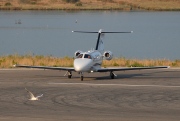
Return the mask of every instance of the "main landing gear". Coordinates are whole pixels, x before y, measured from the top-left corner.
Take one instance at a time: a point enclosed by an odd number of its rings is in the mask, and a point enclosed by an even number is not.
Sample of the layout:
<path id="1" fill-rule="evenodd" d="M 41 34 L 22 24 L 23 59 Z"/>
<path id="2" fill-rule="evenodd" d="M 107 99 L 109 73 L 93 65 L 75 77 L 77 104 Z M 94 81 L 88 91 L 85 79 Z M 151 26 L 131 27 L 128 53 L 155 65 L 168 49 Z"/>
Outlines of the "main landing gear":
<path id="1" fill-rule="evenodd" d="M 68 75 L 69 80 L 72 76 L 72 72 L 71 71 L 67 71 L 64 76 Z M 83 72 L 79 72 L 81 81 L 83 81 L 84 76 L 83 78 Z"/>
<path id="2" fill-rule="evenodd" d="M 68 78 L 71 78 L 72 76 L 72 72 L 70 71 L 68 71 Z"/>
<path id="3" fill-rule="evenodd" d="M 68 75 L 69 80 L 72 76 L 72 72 L 71 71 L 67 71 L 65 75 L 64 76 L 68 74 Z M 114 79 L 115 76 L 117 76 L 115 73 L 111 71 L 110 74 L 111 79 Z M 83 72 L 79 72 L 81 81 L 83 81 L 84 75 L 83 77 Z"/>
<path id="4" fill-rule="evenodd" d="M 111 71 L 110 74 L 111 79 L 114 79 L 114 76 L 118 77 L 117 76 L 117 75 Z"/>
<path id="5" fill-rule="evenodd" d="M 66 76 L 68 73 L 68 75 L 69 80 L 72 76 L 72 72 L 71 71 L 67 71 L 64 76 Z"/>

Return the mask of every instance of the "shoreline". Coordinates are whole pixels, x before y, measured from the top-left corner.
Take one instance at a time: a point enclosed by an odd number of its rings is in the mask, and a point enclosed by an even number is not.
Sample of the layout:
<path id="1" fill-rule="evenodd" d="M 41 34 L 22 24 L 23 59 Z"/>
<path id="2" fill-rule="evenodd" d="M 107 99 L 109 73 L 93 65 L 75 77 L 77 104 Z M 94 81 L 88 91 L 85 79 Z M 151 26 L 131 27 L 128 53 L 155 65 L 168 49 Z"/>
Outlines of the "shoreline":
<path id="1" fill-rule="evenodd" d="M 90 10 L 95 11 L 97 10 L 102 11 L 107 10 L 112 11 L 116 10 L 121 11 L 178 11 L 176 12 L 180 11 L 180 8 L 170 9 L 149 9 L 143 8 L 145 9 L 141 8 L 142 9 L 134 8 L 135 9 L 127 8 L 123 9 L 125 8 L 72 8 L 74 7 L 70 8 L 48 8 L 44 7 L 40 8 L 36 7 L 25 8 L 21 7 L 23 8 L 19 7 L 6 7 L 8 8 L 4 7 L 0 7 L 0 11 L 17 11 L 21 10 L 19 11 L 32 10 L 40 10 L 45 11 L 58 10 L 73 11 L 86 11 Z"/>

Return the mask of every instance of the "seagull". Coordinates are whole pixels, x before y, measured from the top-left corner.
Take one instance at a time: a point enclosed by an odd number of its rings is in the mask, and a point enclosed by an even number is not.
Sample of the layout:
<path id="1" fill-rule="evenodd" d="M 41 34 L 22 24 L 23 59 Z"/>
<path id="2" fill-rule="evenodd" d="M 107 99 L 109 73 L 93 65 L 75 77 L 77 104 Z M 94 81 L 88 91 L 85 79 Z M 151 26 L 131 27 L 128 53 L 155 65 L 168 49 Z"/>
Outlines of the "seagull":
<path id="1" fill-rule="evenodd" d="M 25 88 L 25 90 L 29 93 L 30 97 L 29 101 L 30 100 L 40 100 L 38 99 L 44 95 L 42 94 L 40 95 L 35 97 L 32 93 L 33 92 L 31 92 Z"/>

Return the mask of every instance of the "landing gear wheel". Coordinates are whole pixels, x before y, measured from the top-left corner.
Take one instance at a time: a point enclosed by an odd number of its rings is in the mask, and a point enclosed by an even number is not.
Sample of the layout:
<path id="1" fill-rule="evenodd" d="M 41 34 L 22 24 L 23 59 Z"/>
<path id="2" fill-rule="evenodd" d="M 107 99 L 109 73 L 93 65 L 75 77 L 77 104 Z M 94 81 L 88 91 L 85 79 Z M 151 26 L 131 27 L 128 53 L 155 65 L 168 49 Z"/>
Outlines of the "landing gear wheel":
<path id="1" fill-rule="evenodd" d="M 114 75 L 113 72 L 110 72 L 110 75 L 111 79 L 114 79 Z"/>
<path id="2" fill-rule="evenodd" d="M 72 76 L 73 75 L 68 75 L 69 80 Z"/>
<path id="3" fill-rule="evenodd" d="M 81 81 L 83 81 L 83 76 L 81 76 Z"/>
<path id="4" fill-rule="evenodd" d="M 83 72 L 80 72 L 80 78 L 82 82 L 83 80 Z"/>
<path id="5" fill-rule="evenodd" d="M 68 78 L 70 79 L 72 76 L 72 72 L 70 71 L 68 71 Z"/>

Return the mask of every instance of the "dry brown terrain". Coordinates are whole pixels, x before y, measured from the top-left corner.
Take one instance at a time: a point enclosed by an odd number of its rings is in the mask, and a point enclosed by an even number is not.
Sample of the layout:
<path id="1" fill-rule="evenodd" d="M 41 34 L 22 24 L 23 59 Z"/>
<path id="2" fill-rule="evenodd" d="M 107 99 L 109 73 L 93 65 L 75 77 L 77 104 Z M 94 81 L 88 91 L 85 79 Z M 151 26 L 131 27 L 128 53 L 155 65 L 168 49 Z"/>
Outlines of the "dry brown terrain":
<path id="1" fill-rule="evenodd" d="M 121 10 L 133 10 L 137 9 L 150 10 L 175 10 L 179 11 L 180 9 L 180 0 L 79 0 L 79 2 L 75 3 L 70 3 L 64 2 L 68 0 L 1 0 L 0 3 L 0 9 L 4 9 L 21 10 L 59 10 L 57 9 L 64 10 L 108 10 L 114 10 L 112 9 Z"/>

